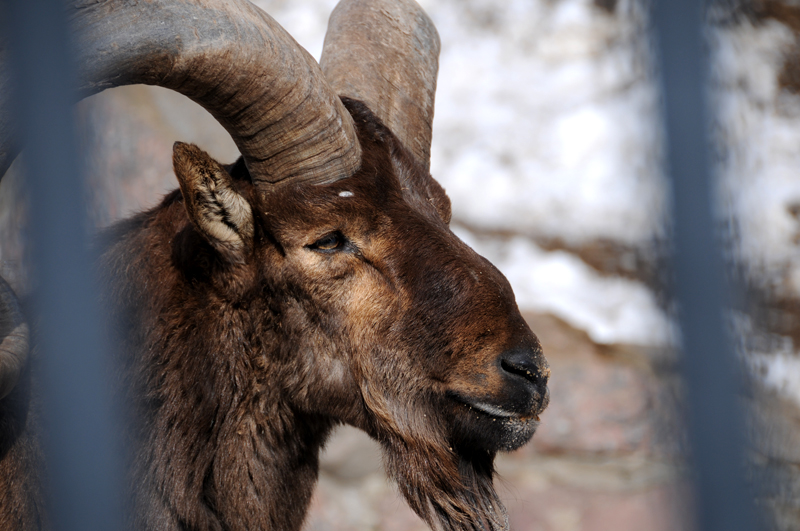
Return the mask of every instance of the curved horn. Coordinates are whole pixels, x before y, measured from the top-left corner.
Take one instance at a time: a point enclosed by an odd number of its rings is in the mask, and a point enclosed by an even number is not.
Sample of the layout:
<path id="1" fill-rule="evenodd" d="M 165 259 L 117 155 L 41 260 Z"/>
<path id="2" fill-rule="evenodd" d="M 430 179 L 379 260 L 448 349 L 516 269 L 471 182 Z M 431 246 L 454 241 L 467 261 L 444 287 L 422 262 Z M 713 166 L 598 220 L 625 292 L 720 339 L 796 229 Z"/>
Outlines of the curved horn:
<path id="1" fill-rule="evenodd" d="M 429 167 L 432 125 L 440 43 L 438 34 L 431 20 L 418 4 L 412 0 L 342 0 L 331 14 L 320 63 L 327 79 L 338 94 L 363 101 L 393 132 L 425 168 Z"/>
<path id="2" fill-rule="evenodd" d="M 23 318 L 17 298 L 8 284 L 0 276 L 0 399 L 6 397 L 14 388 L 26 364 L 29 347 L 29 329 Z"/>
<path id="3" fill-rule="evenodd" d="M 206 108 L 228 131 L 242 154 L 254 180 L 263 186 L 294 178 L 316 182 L 328 182 L 352 175 L 360 165 L 360 151 L 351 117 L 327 83 L 314 59 L 287 34 L 271 17 L 245 0 L 149 0 L 143 3 L 120 0 L 74 0 L 69 13 L 76 34 L 81 98 L 111 87 L 140 83 L 162 86 L 182 93 Z"/>

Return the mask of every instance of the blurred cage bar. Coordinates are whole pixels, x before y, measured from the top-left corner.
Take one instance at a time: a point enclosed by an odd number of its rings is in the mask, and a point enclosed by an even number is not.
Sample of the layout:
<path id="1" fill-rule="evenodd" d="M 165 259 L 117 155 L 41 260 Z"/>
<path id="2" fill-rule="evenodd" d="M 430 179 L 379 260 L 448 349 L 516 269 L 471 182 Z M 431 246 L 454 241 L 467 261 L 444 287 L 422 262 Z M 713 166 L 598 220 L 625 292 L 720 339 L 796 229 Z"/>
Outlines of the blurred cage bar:
<path id="1" fill-rule="evenodd" d="M 64 4 L 57 0 L 7 0 L 0 7 L 15 83 L 17 119 L 28 156 L 24 158 L 26 181 L 31 196 L 31 226 L 39 298 L 35 301 L 40 315 L 37 338 L 45 365 L 45 417 L 50 437 L 46 446 L 51 476 L 51 500 L 55 530 L 121 529 L 121 470 L 115 416 L 105 378 L 109 356 L 104 355 L 100 314 L 95 304 L 89 259 L 86 253 L 86 218 L 71 109 L 75 98 Z M 758 529 L 757 519 L 743 473 L 744 441 L 742 415 L 737 409 L 737 370 L 723 321 L 725 294 L 722 263 L 713 228 L 704 90 L 707 67 L 702 34 L 702 3 L 698 0 L 660 0 L 654 8 L 654 25 L 660 52 L 668 149 L 668 164 L 673 186 L 676 297 L 679 303 L 684 361 L 699 529 L 729 531 Z"/>
<path id="2" fill-rule="evenodd" d="M 703 36 L 704 3 L 697 0 L 661 0 L 656 2 L 653 17 L 660 62 L 667 148 L 667 170 L 673 190 L 673 261 L 675 290 L 681 335 L 683 373 L 687 388 L 687 419 L 699 530 L 758 530 L 754 507 L 744 479 L 745 445 L 743 416 L 737 401 L 739 378 L 731 340 L 727 335 L 724 320 L 727 297 L 722 256 L 714 221 L 706 85 L 708 77 L 708 58 Z"/>
<path id="3" fill-rule="evenodd" d="M 81 175 L 76 148 L 72 106 L 76 98 L 65 3 L 59 0 L 7 0 L 2 9 L 12 72 L 15 116 L 26 154 L 23 158 L 25 180 L 30 199 L 30 222 L 36 278 L 36 341 L 41 352 L 43 381 L 43 413 L 47 436 L 44 444 L 49 476 L 49 499 L 53 528 L 62 531 L 108 530 L 121 529 L 121 475 L 120 456 L 113 426 L 113 411 L 107 367 L 110 357 L 104 353 L 100 319 L 89 260 Z"/>

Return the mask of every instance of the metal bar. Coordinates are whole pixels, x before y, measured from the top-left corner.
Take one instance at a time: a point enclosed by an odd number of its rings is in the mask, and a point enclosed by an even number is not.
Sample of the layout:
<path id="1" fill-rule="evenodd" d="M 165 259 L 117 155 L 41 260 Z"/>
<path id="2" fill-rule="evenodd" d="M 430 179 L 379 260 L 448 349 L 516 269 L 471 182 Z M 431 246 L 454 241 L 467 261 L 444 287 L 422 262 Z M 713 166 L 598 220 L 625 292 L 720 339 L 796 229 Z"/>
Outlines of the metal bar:
<path id="1" fill-rule="evenodd" d="M 707 51 L 703 41 L 702 4 L 701 0 L 661 0 L 656 2 L 654 17 L 656 35 L 659 46 L 667 138 L 668 169 L 671 177 L 674 206 L 674 272 L 683 350 L 682 362 L 688 397 L 688 425 L 695 484 L 698 530 L 749 531 L 757 529 L 752 497 L 744 481 L 744 424 L 738 402 L 738 372 L 731 341 L 727 336 L 724 321 L 726 290 L 720 246 L 715 233 L 711 178 L 708 149 L 708 116 L 706 97 Z"/>
<path id="2" fill-rule="evenodd" d="M 65 5 L 57 0 L 11 0 L 6 3 L 7 31 L 20 129 L 25 150 L 23 157 L 26 184 L 29 191 L 35 277 L 35 302 L 40 320 L 36 339 L 41 353 L 45 447 L 49 476 L 49 507 L 55 528 L 64 531 L 109 530 L 121 528 L 120 491 L 122 469 L 112 426 L 113 412 L 109 381 L 109 358 L 104 353 L 100 321 L 88 253 L 84 204 L 72 116 L 73 82 Z"/>

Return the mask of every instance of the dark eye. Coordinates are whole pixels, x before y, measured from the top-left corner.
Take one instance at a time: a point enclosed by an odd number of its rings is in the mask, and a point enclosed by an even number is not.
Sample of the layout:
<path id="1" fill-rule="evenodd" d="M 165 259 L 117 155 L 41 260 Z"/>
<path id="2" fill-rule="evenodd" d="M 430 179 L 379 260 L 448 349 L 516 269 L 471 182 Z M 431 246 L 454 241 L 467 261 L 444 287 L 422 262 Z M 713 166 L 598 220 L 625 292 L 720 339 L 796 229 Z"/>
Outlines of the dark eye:
<path id="1" fill-rule="evenodd" d="M 345 237 L 338 231 L 327 234 L 309 246 L 308 247 L 313 250 L 325 252 L 331 252 L 339 250 L 343 248 L 345 243 Z"/>

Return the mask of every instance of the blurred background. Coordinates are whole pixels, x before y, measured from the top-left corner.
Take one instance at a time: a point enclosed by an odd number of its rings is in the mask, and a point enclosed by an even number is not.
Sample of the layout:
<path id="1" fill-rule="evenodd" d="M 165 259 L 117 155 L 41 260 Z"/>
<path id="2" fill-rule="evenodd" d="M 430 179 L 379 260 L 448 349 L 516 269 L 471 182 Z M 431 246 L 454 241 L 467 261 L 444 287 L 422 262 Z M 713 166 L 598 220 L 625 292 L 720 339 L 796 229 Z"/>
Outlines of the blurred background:
<path id="1" fill-rule="evenodd" d="M 515 531 L 691 530 L 691 500 L 680 411 L 683 406 L 668 272 L 670 202 L 664 173 L 659 90 L 646 0 L 418 0 L 436 24 L 442 41 L 430 172 L 446 189 L 453 203 L 453 230 L 509 277 L 524 315 L 541 340 L 552 369 L 551 404 L 532 443 L 497 459 L 498 485 Z M 758 489 L 758 499 L 773 529 L 800 530 L 800 357 L 794 344 L 800 335 L 800 3 L 795 0 L 724 0 L 709 9 L 714 152 L 720 229 L 725 239 L 731 276 L 741 286 L 728 317 L 748 389 L 741 398 L 750 431 L 749 474 Z M 173 141 L 194 142 L 226 164 L 238 157 L 234 144 L 212 117 L 188 99 L 163 89 L 139 86 L 108 90 L 77 105 L 93 231 L 155 204 L 178 184 L 170 168 Z M 306 525 L 306 530 L 423 530 L 427 527 L 407 507 L 382 472 L 378 447 L 357 430 L 340 428 L 324 453 L 320 481 Z M 0 184 L 0 271 L 21 294 L 29 291 L 25 243 L 20 234 L 27 215 L 18 179 L 19 159 Z M 314 56 L 319 58 L 328 17 L 337 0 L 256 0 Z M 28 150 L 20 159 L 41 156 Z"/>

